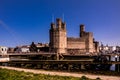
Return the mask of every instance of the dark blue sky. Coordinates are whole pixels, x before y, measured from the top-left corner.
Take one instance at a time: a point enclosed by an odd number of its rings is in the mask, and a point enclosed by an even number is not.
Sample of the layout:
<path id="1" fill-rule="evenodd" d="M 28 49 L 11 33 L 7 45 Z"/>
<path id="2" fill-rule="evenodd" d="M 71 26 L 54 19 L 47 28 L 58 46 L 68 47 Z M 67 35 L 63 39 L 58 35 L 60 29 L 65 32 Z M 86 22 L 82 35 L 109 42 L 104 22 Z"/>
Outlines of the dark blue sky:
<path id="1" fill-rule="evenodd" d="M 94 35 L 95 39 L 105 44 L 114 45 L 120 45 L 120 36 L 119 38 L 120 32 L 120 0 L 0 0 L 0 45 L 7 46 L 13 46 L 25 44 L 29 44 L 33 41 L 36 42 L 42 42 L 44 43 L 49 42 L 49 32 L 50 24 L 52 20 L 52 17 L 53 13 L 55 18 L 61 17 L 59 18 L 62 18 L 63 13 L 64 15 L 64 19 L 67 24 L 67 36 L 78 37 L 79 35 L 79 25 L 81 24 L 85 24 L 86 28 L 86 31 L 89 31 L 94 33 Z"/>

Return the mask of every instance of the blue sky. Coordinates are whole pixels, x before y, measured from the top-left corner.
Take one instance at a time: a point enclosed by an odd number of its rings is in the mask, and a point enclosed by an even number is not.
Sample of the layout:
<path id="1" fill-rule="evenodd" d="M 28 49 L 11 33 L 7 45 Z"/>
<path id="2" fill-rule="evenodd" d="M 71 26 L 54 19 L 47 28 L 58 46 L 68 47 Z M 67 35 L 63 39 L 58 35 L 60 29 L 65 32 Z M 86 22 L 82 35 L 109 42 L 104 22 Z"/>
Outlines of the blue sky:
<path id="1" fill-rule="evenodd" d="M 52 20 L 52 15 L 54 15 L 54 18 L 62 18 L 63 13 L 64 15 L 64 19 L 67 24 L 67 36 L 78 37 L 79 35 L 79 25 L 81 24 L 85 24 L 86 28 L 86 31 L 89 31 L 94 33 L 94 36 L 96 40 L 105 43 L 103 44 L 116 45 L 120 45 L 120 36 L 119 38 L 120 32 L 120 0 L 0 0 L 0 45 L 5 46 L 15 46 L 25 44 L 30 44 L 32 41 L 37 42 L 42 42 L 44 43 L 49 42 L 49 32 L 50 24 Z"/>

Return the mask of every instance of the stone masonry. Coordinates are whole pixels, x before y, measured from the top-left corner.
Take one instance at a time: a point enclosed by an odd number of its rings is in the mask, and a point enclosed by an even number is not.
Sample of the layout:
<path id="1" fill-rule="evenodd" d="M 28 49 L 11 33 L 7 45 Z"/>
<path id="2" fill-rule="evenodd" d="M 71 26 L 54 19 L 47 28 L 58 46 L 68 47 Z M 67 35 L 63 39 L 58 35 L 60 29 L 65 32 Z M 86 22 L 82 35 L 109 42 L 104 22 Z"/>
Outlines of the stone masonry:
<path id="1" fill-rule="evenodd" d="M 56 19 L 56 25 L 55 23 L 51 23 L 51 27 L 49 31 L 50 37 L 50 45 L 49 43 L 50 49 L 49 48 L 50 52 L 53 52 L 63 54 L 80 54 L 88 52 L 90 53 L 99 52 L 99 43 L 96 41 L 94 41 L 93 34 L 92 32 L 87 32 L 85 31 L 85 27 L 82 23 L 80 26 L 80 34 L 78 35 L 81 35 L 77 38 L 71 37 L 67 37 L 66 28 L 66 24 L 65 22 L 61 22 L 63 21 L 59 18 Z"/>

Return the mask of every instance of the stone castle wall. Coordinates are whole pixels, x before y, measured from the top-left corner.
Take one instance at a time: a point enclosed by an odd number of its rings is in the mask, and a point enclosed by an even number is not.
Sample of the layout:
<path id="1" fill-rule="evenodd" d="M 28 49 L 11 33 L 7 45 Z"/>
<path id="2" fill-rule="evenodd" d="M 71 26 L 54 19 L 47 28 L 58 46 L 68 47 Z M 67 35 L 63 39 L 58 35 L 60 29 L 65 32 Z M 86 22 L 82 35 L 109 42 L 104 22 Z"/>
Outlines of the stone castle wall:
<path id="1" fill-rule="evenodd" d="M 80 25 L 80 37 L 76 38 L 72 37 L 67 37 L 66 34 L 67 36 L 66 29 L 66 24 L 64 21 L 63 23 L 61 19 L 57 19 L 56 22 L 56 24 L 54 23 L 51 24 L 50 35 L 50 50 L 51 52 L 60 53 L 70 53 L 75 54 L 89 52 L 94 53 L 92 52 L 97 52 L 98 50 L 98 43 L 93 40 L 93 33 L 91 32 L 87 32 L 85 31 L 85 27 L 84 25 Z"/>
<path id="2" fill-rule="evenodd" d="M 80 38 L 67 38 L 67 48 L 70 49 L 85 49 L 85 40 Z"/>

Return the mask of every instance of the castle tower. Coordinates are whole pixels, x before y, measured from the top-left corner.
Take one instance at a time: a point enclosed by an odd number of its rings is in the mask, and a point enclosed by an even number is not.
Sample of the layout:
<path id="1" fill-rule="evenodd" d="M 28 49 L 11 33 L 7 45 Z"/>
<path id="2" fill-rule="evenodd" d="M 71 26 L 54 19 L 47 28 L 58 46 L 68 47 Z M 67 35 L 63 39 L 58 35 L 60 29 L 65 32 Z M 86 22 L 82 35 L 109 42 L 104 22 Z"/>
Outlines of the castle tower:
<path id="1" fill-rule="evenodd" d="M 66 25 L 65 21 L 64 24 L 60 18 L 57 18 L 56 21 L 56 26 L 53 22 L 51 25 L 50 34 L 50 50 L 51 52 L 60 53 L 66 53 L 67 43 L 66 29 Z"/>
<path id="2" fill-rule="evenodd" d="M 93 42 L 93 33 L 91 32 L 86 32 L 85 29 L 85 25 L 81 24 L 80 27 L 80 37 L 84 39 L 85 39 L 86 52 L 93 52 L 93 47 L 94 49 Z"/>
<path id="3" fill-rule="evenodd" d="M 85 28 L 85 27 L 82 23 L 80 26 L 80 37 L 83 37 L 84 36 Z"/>
<path id="4" fill-rule="evenodd" d="M 94 51 L 93 40 L 93 33 L 92 32 L 88 32 L 86 36 L 86 52 L 93 52 Z"/>
<path id="5" fill-rule="evenodd" d="M 54 37 L 55 35 L 56 25 L 53 23 L 51 23 L 51 27 L 49 31 L 49 33 L 50 37 L 49 35 L 50 43 L 49 42 L 50 49 L 49 50 L 53 52 L 55 52 L 53 50 L 55 46 L 53 45 L 55 45 L 55 41 Z"/>

